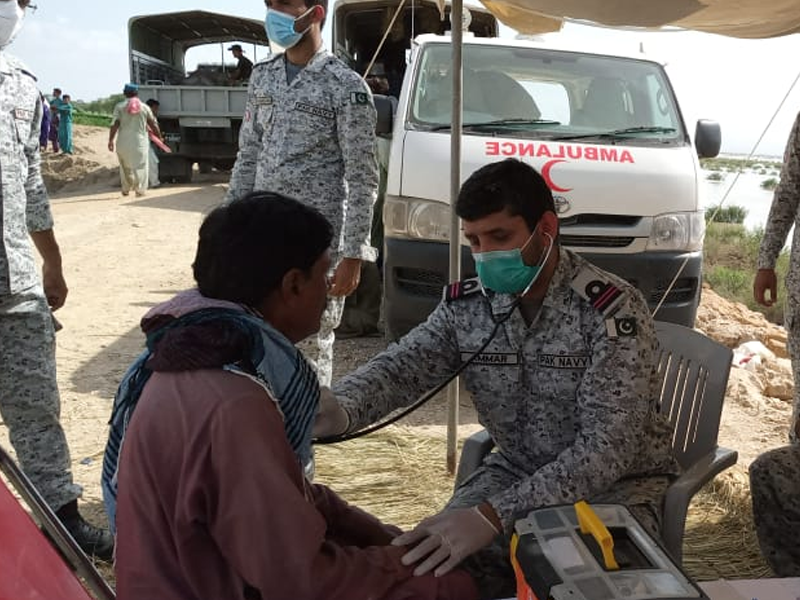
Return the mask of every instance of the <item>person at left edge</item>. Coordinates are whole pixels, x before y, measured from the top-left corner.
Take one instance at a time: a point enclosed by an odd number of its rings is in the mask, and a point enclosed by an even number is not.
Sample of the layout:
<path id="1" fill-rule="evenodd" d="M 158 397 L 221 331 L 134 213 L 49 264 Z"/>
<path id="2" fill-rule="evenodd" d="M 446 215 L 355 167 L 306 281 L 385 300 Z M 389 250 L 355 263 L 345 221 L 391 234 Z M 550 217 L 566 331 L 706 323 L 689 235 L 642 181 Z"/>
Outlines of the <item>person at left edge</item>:
<path id="1" fill-rule="evenodd" d="M 108 531 L 90 525 L 79 514 L 77 501 L 82 489 L 73 482 L 68 445 L 60 421 L 60 402 L 56 374 L 54 322 L 51 312 L 63 306 L 68 290 L 63 274 L 60 251 L 53 229 L 53 219 L 45 186 L 42 179 L 39 139 L 42 103 L 35 76 L 17 59 L 5 51 L 22 25 L 29 3 L 25 0 L 0 0 L 0 107 L 0 160 L 2 211 L 2 226 L 0 230 L 0 412 L 22 469 L 85 553 L 109 560 L 113 550 L 113 539 Z M 41 279 L 38 273 L 31 239 L 42 259 Z"/>
<path id="2" fill-rule="evenodd" d="M 314 365 L 322 385 L 331 385 L 334 332 L 341 319 L 344 301 L 358 286 L 362 260 L 375 261 L 378 252 L 369 244 L 373 207 L 377 194 L 379 177 L 375 155 L 375 133 L 376 113 L 369 88 L 359 76 L 323 47 L 321 31 L 326 17 L 327 0 L 267 0 L 266 30 L 270 41 L 284 47 L 285 51 L 255 65 L 250 79 L 247 102 L 239 139 L 239 149 L 225 202 L 236 201 L 254 189 L 269 190 L 293 197 L 319 210 L 334 226 L 332 281 L 329 302 L 318 334 L 299 346 Z"/>

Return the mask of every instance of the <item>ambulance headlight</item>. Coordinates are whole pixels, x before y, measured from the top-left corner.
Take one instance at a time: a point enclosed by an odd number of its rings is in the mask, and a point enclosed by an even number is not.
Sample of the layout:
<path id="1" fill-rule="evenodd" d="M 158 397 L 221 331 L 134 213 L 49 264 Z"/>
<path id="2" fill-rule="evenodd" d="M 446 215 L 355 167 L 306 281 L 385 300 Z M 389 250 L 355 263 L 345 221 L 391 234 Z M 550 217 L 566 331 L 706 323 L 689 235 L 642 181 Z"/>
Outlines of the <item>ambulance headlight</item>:
<path id="1" fill-rule="evenodd" d="M 705 232 L 705 217 L 703 211 L 695 212 L 670 213 L 659 215 L 654 218 L 651 233 L 647 243 L 647 251 L 697 251 L 701 249 Z"/>
<path id="2" fill-rule="evenodd" d="M 383 213 L 385 235 L 392 237 L 399 237 L 437 241 L 448 241 L 450 228 L 450 209 L 449 205 L 437 202 L 386 197 Z"/>

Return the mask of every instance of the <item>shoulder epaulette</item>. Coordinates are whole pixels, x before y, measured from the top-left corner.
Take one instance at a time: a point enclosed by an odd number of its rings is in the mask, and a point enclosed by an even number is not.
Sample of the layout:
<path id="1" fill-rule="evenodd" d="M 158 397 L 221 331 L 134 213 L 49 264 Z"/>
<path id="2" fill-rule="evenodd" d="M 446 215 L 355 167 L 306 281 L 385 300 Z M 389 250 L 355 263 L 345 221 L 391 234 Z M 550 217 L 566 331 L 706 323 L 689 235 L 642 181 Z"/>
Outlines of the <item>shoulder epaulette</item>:
<path id="1" fill-rule="evenodd" d="M 571 286 L 574 291 L 588 302 L 605 317 L 609 317 L 616 312 L 627 293 L 605 274 L 587 265 L 580 270 L 574 278 Z"/>
<path id="2" fill-rule="evenodd" d="M 28 68 L 26 64 L 15 56 L 7 55 L 5 57 L 5 61 L 9 68 L 12 68 L 28 76 L 35 81 L 38 81 L 38 79 L 34 73 Z"/>
<path id="3" fill-rule="evenodd" d="M 478 277 L 474 277 L 452 283 L 444 287 L 443 294 L 443 300 L 447 302 L 463 298 L 481 291 L 481 285 Z"/>

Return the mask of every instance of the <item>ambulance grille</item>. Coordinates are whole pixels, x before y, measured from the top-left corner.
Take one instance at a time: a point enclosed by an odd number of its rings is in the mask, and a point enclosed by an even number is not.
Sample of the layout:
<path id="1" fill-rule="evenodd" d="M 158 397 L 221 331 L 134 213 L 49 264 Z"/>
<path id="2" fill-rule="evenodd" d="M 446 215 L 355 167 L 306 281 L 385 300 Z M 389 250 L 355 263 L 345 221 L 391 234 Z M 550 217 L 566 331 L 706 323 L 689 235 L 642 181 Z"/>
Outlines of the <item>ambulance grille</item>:
<path id="1" fill-rule="evenodd" d="M 560 237 L 562 245 L 572 248 L 623 248 L 629 246 L 633 243 L 635 238 L 631 236 L 601 236 L 579 235 L 566 235 L 562 233 Z"/>
<path id="2" fill-rule="evenodd" d="M 419 296 L 436 297 L 441 297 L 443 292 L 443 288 L 446 284 L 446 279 L 441 273 L 429 270 L 412 268 L 400 268 L 395 269 L 396 285 L 407 293 Z"/>
<path id="3" fill-rule="evenodd" d="M 698 279 L 694 278 L 678 278 L 666 298 L 665 304 L 686 303 L 691 301 L 695 298 L 697 291 Z M 650 296 L 649 300 L 650 304 L 657 304 L 661 299 L 670 282 L 666 281 L 659 281 L 656 288 L 650 292 Z"/>

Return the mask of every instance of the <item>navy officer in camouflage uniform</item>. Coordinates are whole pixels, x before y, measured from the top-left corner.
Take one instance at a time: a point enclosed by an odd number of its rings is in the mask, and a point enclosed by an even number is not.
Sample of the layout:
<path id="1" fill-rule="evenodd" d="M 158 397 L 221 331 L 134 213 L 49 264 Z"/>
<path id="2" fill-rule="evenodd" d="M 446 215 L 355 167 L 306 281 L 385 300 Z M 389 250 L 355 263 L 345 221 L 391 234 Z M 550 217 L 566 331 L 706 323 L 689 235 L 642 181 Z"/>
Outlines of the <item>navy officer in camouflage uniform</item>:
<path id="1" fill-rule="evenodd" d="M 789 431 L 789 446 L 770 451 L 758 457 L 750 466 L 750 478 L 754 519 L 759 542 L 763 555 L 775 573 L 781 577 L 800 576 L 800 388 L 798 384 L 800 380 L 800 235 L 795 233 L 792 243 L 789 269 L 786 280 L 785 326 L 788 334 L 788 348 L 793 368 L 794 390 L 793 408 Z M 771 306 L 777 299 L 777 281 L 775 266 L 792 226 L 800 222 L 800 113 L 795 121 L 785 150 L 780 182 L 775 191 L 760 248 L 757 273 L 754 282 L 754 294 L 756 301 L 765 306 Z"/>
<path id="2" fill-rule="evenodd" d="M 56 375 L 54 321 L 51 312 L 63 306 L 68 291 L 62 272 L 60 251 L 53 230 L 53 220 L 40 168 L 39 131 L 43 110 L 35 78 L 18 59 L 7 54 L 5 50 L 21 27 L 29 2 L 25 0 L 0 0 L 0 162 L 2 209 L 0 213 L 0 412 L 23 470 L 84 551 L 105 559 L 111 559 L 113 540 L 109 533 L 86 522 L 78 512 L 77 501 L 82 489 L 73 482 L 68 446 L 59 420 L 60 404 Z M 43 261 L 41 280 L 38 274 L 31 238 Z"/>
<path id="3" fill-rule="evenodd" d="M 319 210 L 334 226 L 332 254 L 334 265 L 329 302 L 318 334 L 300 346 L 315 365 L 322 385 L 331 385 L 334 332 L 341 318 L 345 298 L 358 287 L 362 260 L 375 261 L 377 254 L 370 244 L 372 212 L 378 189 L 378 173 L 374 150 L 376 113 L 369 88 L 357 74 L 322 47 L 321 29 L 326 16 L 327 0 L 267 0 L 266 28 L 269 39 L 287 50 L 255 65 L 250 79 L 247 104 L 239 140 L 240 147 L 225 201 L 234 201 L 254 190 L 268 190 L 293 197 Z"/>
<path id="4" fill-rule="evenodd" d="M 455 206 L 474 257 L 479 278 L 447 287 L 445 298 L 425 322 L 363 366 L 333 385 L 335 397 L 325 394 L 316 433 L 324 436 L 358 429 L 411 402 L 453 372 L 489 338 L 497 325 L 497 333 L 462 375 L 481 422 L 497 445 L 479 469 L 459 486 L 445 509 L 394 541 L 414 547 L 404 556 L 407 563 L 420 561 L 416 572 L 445 573 L 464 559 L 486 598 L 512 596 L 515 586 L 508 554 L 508 537 L 518 516 L 538 507 L 579 501 L 625 503 L 651 533 L 659 534 L 663 494 L 679 469 L 671 454 L 671 427 L 658 413 L 657 342 L 654 325 L 641 294 L 624 280 L 601 270 L 558 245 L 559 230 L 552 194 L 542 177 L 527 164 L 511 159 L 479 168 L 463 185 Z"/>

